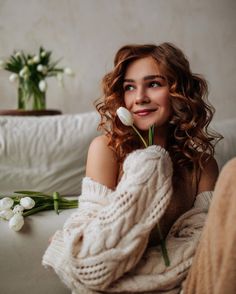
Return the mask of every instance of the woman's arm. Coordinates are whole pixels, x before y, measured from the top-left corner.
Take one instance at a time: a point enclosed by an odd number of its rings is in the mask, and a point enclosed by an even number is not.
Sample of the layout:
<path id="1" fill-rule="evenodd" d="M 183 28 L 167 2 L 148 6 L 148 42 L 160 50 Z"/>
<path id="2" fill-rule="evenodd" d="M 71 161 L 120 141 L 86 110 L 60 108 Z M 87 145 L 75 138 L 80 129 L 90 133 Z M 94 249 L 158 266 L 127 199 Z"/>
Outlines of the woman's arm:
<path id="1" fill-rule="evenodd" d="M 205 163 L 204 168 L 201 172 L 200 180 L 198 186 L 198 190 L 197 194 L 198 194 L 205 191 L 213 191 L 215 186 L 215 184 L 219 174 L 219 169 L 216 161 L 214 157 L 212 157 Z"/>
<path id="2" fill-rule="evenodd" d="M 102 135 L 95 138 L 90 145 L 88 152 L 87 162 L 86 169 L 86 176 L 91 178 L 97 182 L 106 186 L 111 189 L 115 189 L 117 184 L 117 180 L 119 169 L 119 165 L 116 159 L 114 151 L 108 146 L 108 140 L 106 136 Z"/>

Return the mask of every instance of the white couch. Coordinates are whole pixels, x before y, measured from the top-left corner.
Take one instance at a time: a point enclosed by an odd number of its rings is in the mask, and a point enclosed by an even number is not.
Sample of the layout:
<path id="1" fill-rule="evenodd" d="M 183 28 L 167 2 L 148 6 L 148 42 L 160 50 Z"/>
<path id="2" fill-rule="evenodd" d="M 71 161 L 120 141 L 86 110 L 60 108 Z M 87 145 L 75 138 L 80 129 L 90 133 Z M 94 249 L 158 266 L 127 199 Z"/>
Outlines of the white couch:
<path id="1" fill-rule="evenodd" d="M 84 175 L 87 150 L 92 138 L 98 135 L 96 130 L 98 122 L 98 115 L 94 112 L 81 114 L 46 117 L 0 117 L 0 195 L 7 194 L 17 190 L 31 190 L 47 192 L 57 191 L 64 195 L 74 196 L 80 194 L 81 180 Z M 16 233 L 10 230 L 6 222 L 0 221 L 0 293 L 7 294 L 42 294 L 66 294 L 70 292 L 60 281 L 53 271 L 45 270 L 41 265 L 41 260 L 48 243 L 48 239 L 57 229 L 61 228 L 65 220 L 72 211 L 67 209 L 58 216 L 52 211 L 44 212 L 28 217 L 22 230 Z M 213 128 L 219 131 L 226 138 L 217 145 L 216 156 L 220 168 L 231 158 L 236 156 L 236 119 L 230 119 L 212 124 Z"/>

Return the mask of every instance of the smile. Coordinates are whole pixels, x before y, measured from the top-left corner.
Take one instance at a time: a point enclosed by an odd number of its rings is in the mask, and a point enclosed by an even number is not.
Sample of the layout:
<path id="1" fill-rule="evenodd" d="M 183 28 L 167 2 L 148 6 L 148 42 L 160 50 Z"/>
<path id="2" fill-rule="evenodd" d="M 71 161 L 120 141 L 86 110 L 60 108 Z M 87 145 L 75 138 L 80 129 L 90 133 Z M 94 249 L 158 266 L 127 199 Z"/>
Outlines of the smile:
<path id="1" fill-rule="evenodd" d="M 134 111 L 133 113 L 138 116 L 146 116 L 153 112 L 154 112 L 158 109 L 141 109 L 143 110 Z"/>

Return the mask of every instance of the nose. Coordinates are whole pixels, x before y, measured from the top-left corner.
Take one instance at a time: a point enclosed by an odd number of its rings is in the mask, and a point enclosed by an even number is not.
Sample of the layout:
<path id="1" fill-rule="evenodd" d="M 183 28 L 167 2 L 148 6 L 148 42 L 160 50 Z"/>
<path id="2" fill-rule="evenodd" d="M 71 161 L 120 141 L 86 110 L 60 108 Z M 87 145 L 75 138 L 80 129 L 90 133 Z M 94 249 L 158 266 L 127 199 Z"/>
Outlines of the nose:
<path id="1" fill-rule="evenodd" d="M 148 97 L 144 87 L 139 87 L 136 92 L 135 103 L 138 104 L 145 104 L 150 102 L 150 101 L 149 97 Z"/>

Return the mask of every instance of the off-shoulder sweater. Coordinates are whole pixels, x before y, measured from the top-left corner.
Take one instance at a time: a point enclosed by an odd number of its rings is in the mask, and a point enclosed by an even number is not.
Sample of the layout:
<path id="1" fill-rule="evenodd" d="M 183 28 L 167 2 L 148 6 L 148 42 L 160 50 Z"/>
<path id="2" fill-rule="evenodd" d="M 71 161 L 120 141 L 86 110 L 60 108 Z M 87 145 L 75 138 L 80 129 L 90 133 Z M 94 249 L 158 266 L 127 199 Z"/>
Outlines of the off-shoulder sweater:
<path id="1" fill-rule="evenodd" d="M 43 266 L 53 268 L 62 281 L 71 289 L 74 294 L 105 293 L 180 293 L 182 283 L 185 279 L 198 243 L 208 210 L 212 192 L 203 192 L 197 196 L 193 208 L 181 216 L 174 224 L 168 234 L 166 241 L 167 250 L 171 262 L 169 267 L 164 265 L 160 246 L 147 247 L 150 233 L 164 213 L 173 195 L 172 186 L 172 166 L 170 158 L 167 152 L 159 146 L 151 146 L 145 149 L 132 152 L 124 162 L 124 173 L 115 191 L 111 190 L 87 177 L 83 179 L 81 196 L 79 196 L 79 208 L 66 221 L 62 230 L 56 232 L 51 243 L 43 256 Z"/>

